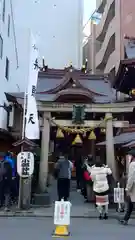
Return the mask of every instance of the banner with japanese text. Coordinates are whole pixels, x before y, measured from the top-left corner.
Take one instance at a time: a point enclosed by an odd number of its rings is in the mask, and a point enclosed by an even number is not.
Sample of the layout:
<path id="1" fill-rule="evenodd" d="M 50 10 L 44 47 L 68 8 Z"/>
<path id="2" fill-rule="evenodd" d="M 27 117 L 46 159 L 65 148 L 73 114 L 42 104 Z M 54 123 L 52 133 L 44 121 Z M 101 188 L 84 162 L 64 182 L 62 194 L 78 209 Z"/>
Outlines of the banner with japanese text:
<path id="1" fill-rule="evenodd" d="M 36 92 L 38 76 L 38 66 L 37 68 L 36 63 L 38 56 L 38 49 L 33 35 L 31 33 L 31 41 L 30 52 L 29 71 L 28 83 L 27 98 L 27 110 L 26 114 L 25 133 L 25 137 L 29 139 L 39 139 L 40 132 L 39 125 L 38 114 L 36 100 L 35 96 Z"/>

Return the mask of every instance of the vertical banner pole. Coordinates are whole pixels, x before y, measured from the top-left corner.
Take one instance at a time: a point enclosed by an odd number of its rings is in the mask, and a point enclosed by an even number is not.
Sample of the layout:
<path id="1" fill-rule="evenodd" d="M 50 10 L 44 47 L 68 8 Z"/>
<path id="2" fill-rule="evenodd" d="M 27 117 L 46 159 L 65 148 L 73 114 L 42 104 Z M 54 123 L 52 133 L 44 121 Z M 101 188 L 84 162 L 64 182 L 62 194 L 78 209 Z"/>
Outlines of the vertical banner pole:
<path id="1" fill-rule="evenodd" d="M 22 141 L 25 137 L 25 129 L 26 119 L 27 103 L 27 93 L 25 90 L 24 97 L 23 112 L 23 116 L 22 131 Z M 23 192 L 23 188 L 24 182 L 22 177 L 20 175 L 19 182 L 19 192 L 18 207 L 19 209 L 23 208 L 23 194 L 24 196 Z M 21 152 L 23 152 L 23 144 L 21 147 Z"/>
<path id="2" fill-rule="evenodd" d="M 36 101 L 35 96 L 37 84 L 38 74 L 37 61 L 36 63 L 38 56 L 38 48 L 36 47 L 36 43 L 33 35 L 30 32 L 30 41 L 31 39 L 30 46 L 30 53 L 28 79 L 28 87 L 24 95 L 23 119 L 22 130 L 22 140 L 26 138 L 31 139 L 39 139 L 39 128 L 38 115 Z M 19 208 L 27 209 L 30 207 L 31 193 L 31 178 L 30 176 L 24 177 L 20 176 L 19 198 L 18 205 Z M 29 160 L 28 162 L 27 156 L 28 152 L 24 152 L 23 145 L 22 146 L 21 151 L 22 155 L 22 161 L 26 162 L 26 164 L 25 163 L 21 164 L 23 169 L 24 164 L 28 165 Z M 23 156 L 26 156 L 24 160 Z"/>

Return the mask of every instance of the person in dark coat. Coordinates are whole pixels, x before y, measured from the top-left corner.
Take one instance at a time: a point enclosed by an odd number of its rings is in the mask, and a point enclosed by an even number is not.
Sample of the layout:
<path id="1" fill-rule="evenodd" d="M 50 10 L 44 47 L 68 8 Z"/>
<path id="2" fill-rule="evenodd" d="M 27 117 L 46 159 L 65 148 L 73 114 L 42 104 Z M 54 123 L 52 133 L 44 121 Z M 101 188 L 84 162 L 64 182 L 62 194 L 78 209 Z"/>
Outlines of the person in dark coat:
<path id="1" fill-rule="evenodd" d="M 0 207 L 3 207 L 4 201 L 4 179 L 5 173 L 4 160 L 0 160 Z"/>
<path id="2" fill-rule="evenodd" d="M 55 165 L 55 173 L 57 180 L 57 187 L 58 197 L 58 201 L 61 201 L 61 199 L 64 199 L 64 201 L 68 201 L 70 193 L 70 185 L 71 177 L 73 166 L 72 162 L 68 160 L 67 156 L 64 156 L 61 152 L 59 159 Z"/>
<path id="3" fill-rule="evenodd" d="M 74 165 L 76 169 L 76 182 L 77 186 L 76 184 L 77 191 L 79 191 L 80 192 L 82 187 L 83 173 L 82 167 L 83 165 L 82 157 L 80 156 L 76 158 Z"/>
<path id="4" fill-rule="evenodd" d="M 92 185 L 92 181 L 90 177 L 90 175 L 87 170 L 87 166 L 92 166 L 92 160 L 91 162 L 92 158 L 92 155 L 85 157 L 83 163 L 82 167 L 83 175 L 83 183 L 82 187 L 83 185 L 82 192 L 83 197 L 84 195 L 85 203 L 91 202 L 90 201 L 90 196 L 89 192 L 90 192 L 89 190 Z"/>
<path id="5" fill-rule="evenodd" d="M 7 161 L 5 161 L 4 163 L 5 173 L 4 178 L 3 182 L 4 180 L 4 185 L 3 190 L 4 188 L 5 203 L 5 210 L 9 210 L 10 202 L 11 193 L 12 185 L 12 169 L 11 164 Z"/>
<path id="6" fill-rule="evenodd" d="M 89 202 L 87 194 L 87 187 L 88 179 L 86 179 L 85 175 L 87 171 L 88 174 L 87 169 L 87 168 L 85 164 L 83 164 L 82 168 L 83 178 L 82 183 L 82 187 L 81 192 L 84 198 L 84 202 L 87 203 Z"/>
<path id="7" fill-rule="evenodd" d="M 93 158 L 92 154 L 89 154 L 87 158 L 87 162 L 89 166 L 93 166 L 95 162 Z"/>
<path id="8" fill-rule="evenodd" d="M 15 202 L 17 201 L 18 194 L 17 181 L 18 181 L 17 177 L 17 173 L 16 164 L 15 160 L 13 156 L 13 153 L 9 152 L 7 152 L 4 158 L 4 161 L 8 162 L 10 165 L 12 169 L 12 176 L 11 185 L 11 189 L 12 201 Z"/>

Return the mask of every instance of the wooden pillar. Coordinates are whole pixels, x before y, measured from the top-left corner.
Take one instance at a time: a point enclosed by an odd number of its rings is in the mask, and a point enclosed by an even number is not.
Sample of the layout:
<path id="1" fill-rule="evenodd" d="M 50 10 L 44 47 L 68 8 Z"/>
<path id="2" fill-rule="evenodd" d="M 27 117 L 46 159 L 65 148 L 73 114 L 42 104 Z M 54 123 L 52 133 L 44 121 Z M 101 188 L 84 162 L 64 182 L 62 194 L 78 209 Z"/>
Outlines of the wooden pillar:
<path id="1" fill-rule="evenodd" d="M 94 161 L 96 157 L 96 141 L 95 140 L 91 140 L 91 154 L 92 154 Z"/>
<path id="2" fill-rule="evenodd" d="M 113 131 L 113 124 L 112 113 L 106 113 L 105 117 L 106 119 L 106 161 L 107 165 L 111 168 L 113 175 L 114 178 L 117 179 L 116 169 L 116 165 L 114 153 L 114 146 Z"/>
<path id="3" fill-rule="evenodd" d="M 44 192 L 46 190 L 46 186 L 48 174 L 48 159 L 49 149 L 50 133 L 50 125 L 48 120 L 46 119 L 50 117 L 50 113 L 48 112 L 44 112 L 43 117 L 43 127 L 42 132 L 41 149 L 40 165 L 39 174 L 39 185 L 41 192 Z"/>

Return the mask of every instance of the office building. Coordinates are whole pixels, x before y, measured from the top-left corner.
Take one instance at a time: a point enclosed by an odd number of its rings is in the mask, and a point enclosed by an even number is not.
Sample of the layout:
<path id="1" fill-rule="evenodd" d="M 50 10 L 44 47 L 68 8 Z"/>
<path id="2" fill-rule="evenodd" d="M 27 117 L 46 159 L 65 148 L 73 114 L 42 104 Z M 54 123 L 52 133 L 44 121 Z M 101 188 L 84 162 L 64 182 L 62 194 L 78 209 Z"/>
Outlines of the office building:
<path id="1" fill-rule="evenodd" d="M 0 135 L 0 139 L 4 137 L 8 136 L 8 117 L 9 113 L 8 104 L 6 100 L 5 93 L 7 91 L 13 91 L 11 92 L 18 91 L 16 92 L 21 91 L 20 86 L 20 79 L 16 77 L 19 65 L 18 62 L 18 55 L 16 42 L 16 38 L 14 20 L 14 16 L 13 11 L 15 2 L 12 2 L 12 0 L 1 0 L 0 3 Z M 0 142 L 1 146 L 2 142 Z"/>
<path id="2" fill-rule="evenodd" d="M 120 61 L 125 58 L 125 36 L 131 37 L 135 37 L 135 30 L 134 26 L 135 18 L 135 1 L 131 0 L 127 1 L 123 0 L 97 0 L 97 7 L 96 11 L 100 16 L 100 20 L 98 24 L 92 23 L 93 27 L 91 31 L 91 36 L 89 39 L 94 39 L 92 42 L 89 40 L 87 44 L 91 44 L 89 48 L 95 54 L 86 54 L 91 57 L 89 57 L 89 61 L 92 62 L 92 72 L 112 73 L 112 78 L 117 72 L 119 67 Z"/>

